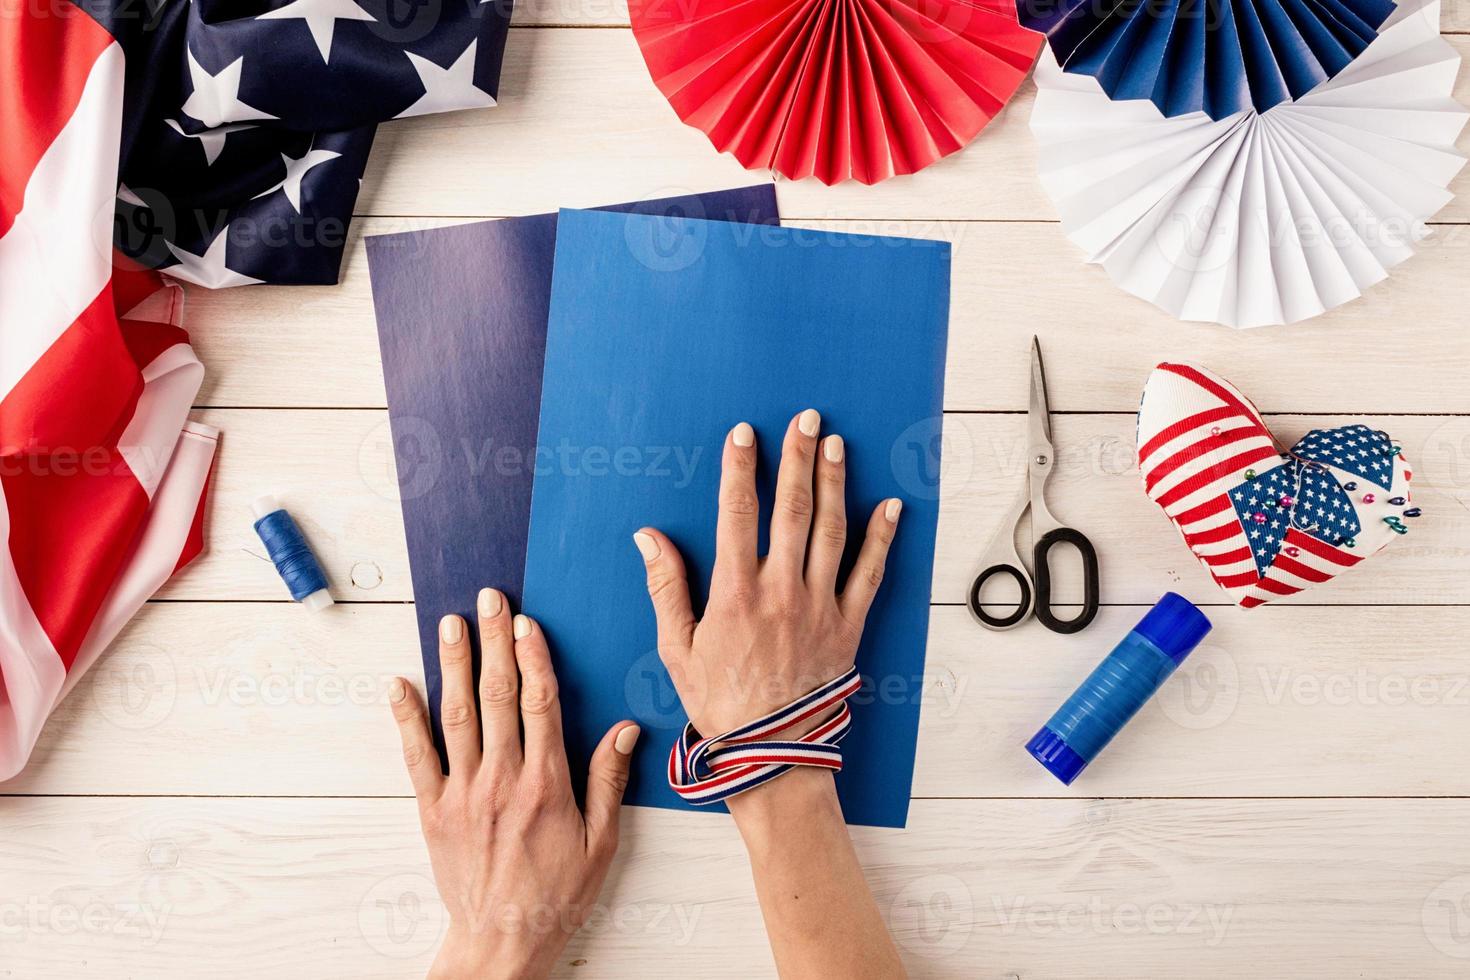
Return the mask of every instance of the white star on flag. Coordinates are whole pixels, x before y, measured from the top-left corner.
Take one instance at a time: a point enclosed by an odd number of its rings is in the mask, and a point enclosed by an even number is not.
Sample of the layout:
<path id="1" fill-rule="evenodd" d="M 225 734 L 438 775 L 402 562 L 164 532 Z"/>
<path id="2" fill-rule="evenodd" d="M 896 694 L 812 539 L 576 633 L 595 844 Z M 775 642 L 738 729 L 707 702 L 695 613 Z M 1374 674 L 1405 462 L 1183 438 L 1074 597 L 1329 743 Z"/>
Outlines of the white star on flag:
<path id="1" fill-rule="evenodd" d="M 201 66 L 190 51 L 186 51 L 193 91 L 182 106 L 182 111 L 210 128 L 218 127 L 227 122 L 277 118 L 239 100 L 238 94 L 243 63 L 243 55 L 227 66 L 216 75 L 212 75 Z"/>
<path id="2" fill-rule="evenodd" d="M 338 152 L 310 149 L 300 158 L 292 158 L 285 154 L 280 154 L 286 169 L 285 175 L 281 181 L 251 199 L 257 199 L 273 193 L 278 190 L 283 190 L 288 200 L 297 212 L 301 213 L 301 183 L 306 174 L 316 166 L 341 156 Z"/>
<path id="3" fill-rule="evenodd" d="M 336 19 L 374 22 L 374 17 L 352 0 L 293 0 L 286 5 L 258 16 L 256 20 L 296 18 L 303 19 L 325 63 L 329 61 Z"/>
<path id="4" fill-rule="evenodd" d="M 450 67 L 446 69 L 412 52 L 405 52 L 425 89 L 424 95 L 394 118 L 466 108 L 495 106 L 497 100 L 473 84 L 477 40 L 473 40 Z"/>
<path id="5" fill-rule="evenodd" d="M 164 119 L 165 123 L 182 137 L 198 140 L 205 154 L 207 166 L 211 166 L 221 153 L 228 135 L 234 132 L 256 128 L 250 124 L 232 124 L 219 126 L 197 134 L 187 133 L 177 119 Z"/>
<path id="6" fill-rule="evenodd" d="M 262 281 L 236 272 L 226 267 L 225 262 L 229 226 L 225 227 L 207 248 L 203 255 L 196 255 L 179 248 L 171 242 L 165 243 L 180 264 L 159 270 L 164 274 L 209 288 L 224 288 L 258 283 Z"/>

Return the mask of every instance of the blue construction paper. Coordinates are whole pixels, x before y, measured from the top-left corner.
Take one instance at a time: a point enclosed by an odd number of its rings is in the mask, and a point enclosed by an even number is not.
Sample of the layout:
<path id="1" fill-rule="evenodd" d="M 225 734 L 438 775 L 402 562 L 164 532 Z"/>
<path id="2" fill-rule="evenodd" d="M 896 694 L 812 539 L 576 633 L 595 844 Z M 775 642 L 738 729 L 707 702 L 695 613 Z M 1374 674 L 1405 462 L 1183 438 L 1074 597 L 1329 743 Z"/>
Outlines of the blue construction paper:
<path id="1" fill-rule="evenodd" d="M 1379 29 L 1396 5 L 1390 0 L 1016 0 L 1019 20 L 1025 27 L 1045 34 L 1059 65 L 1067 71 L 1093 76 L 1112 100 L 1149 99 L 1168 117 L 1203 111 L 1216 120 L 1250 108 L 1260 112 L 1303 96 L 1342 70 L 1376 38 Z"/>
<path id="2" fill-rule="evenodd" d="M 524 562 L 557 215 L 545 214 L 366 238 L 367 248 L 432 725 L 442 754 L 437 621 L 453 611 L 473 620 L 474 597 L 483 585 L 499 587 L 519 605 Z M 768 184 L 713 193 L 614 205 L 615 210 L 773 224 L 779 220 L 773 186 Z"/>
<path id="3" fill-rule="evenodd" d="M 768 514 L 780 444 L 790 418 L 808 406 L 821 411 L 825 430 L 847 439 L 851 561 L 869 514 L 884 497 L 901 496 L 906 504 L 883 584 L 856 660 L 869 682 L 853 702 L 855 725 L 844 745 L 847 763 L 837 782 L 849 822 L 900 827 L 906 820 L 918 723 L 938 506 L 937 459 L 949 301 L 950 247 L 948 243 L 563 210 L 558 230 L 539 442 L 565 451 L 558 464 L 536 473 L 524 590 L 526 608 L 546 628 L 557 669 L 572 773 L 581 774 L 598 739 L 619 719 L 634 717 L 645 729 L 626 798 L 632 804 L 685 809 L 666 783 L 666 753 L 686 721 L 657 653 L 643 564 L 629 536 L 646 523 L 668 533 L 685 555 L 697 608 L 702 604 L 712 565 L 721 451 L 726 432 L 740 420 L 758 429 L 762 498 Z"/>

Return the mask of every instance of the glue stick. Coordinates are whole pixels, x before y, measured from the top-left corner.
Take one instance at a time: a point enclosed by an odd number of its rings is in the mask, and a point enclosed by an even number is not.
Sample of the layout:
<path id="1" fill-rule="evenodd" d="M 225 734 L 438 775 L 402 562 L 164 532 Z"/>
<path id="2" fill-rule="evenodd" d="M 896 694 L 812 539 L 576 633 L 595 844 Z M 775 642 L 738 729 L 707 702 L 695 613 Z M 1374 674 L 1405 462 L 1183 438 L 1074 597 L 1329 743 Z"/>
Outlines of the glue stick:
<path id="1" fill-rule="evenodd" d="M 328 590 L 326 576 L 293 518 L 282 508 L 273 496 L 266 495 L 256 499 L 252 506 L 256 518 L 254 528 L 262 541 L 277 571 L 287 586 L 292 598 L 313 611 L 319 611 L 333 605 L 334 601 Z"/>
<path id="2" fill-rule="evenodd" d="M 1211 623 L 1193 604 L 1173 592 L 1166 593 L 1081 684 L 1026 746 L 1027 751 L 1063 784 L 1069 785 L 1146 703 L 1211 629 Z"/>

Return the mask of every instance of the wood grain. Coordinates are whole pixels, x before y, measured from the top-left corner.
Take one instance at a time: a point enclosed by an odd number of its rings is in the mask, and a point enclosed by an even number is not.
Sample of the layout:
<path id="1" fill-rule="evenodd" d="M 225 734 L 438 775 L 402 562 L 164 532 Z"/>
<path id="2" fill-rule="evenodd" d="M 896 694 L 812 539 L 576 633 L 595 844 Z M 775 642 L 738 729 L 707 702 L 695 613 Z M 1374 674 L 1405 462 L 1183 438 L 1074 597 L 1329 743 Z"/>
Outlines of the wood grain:
<path id="1" fill-rule="evenodd" d="M 1086 265 L 1055 224 L 900 221 L 795 222 L 798 226 L 866 234 L 945 239 L 954 243 L 949 354 L 945 402 L 950 411 L 1025 410 L 1029 337 L 1039 335 L 1044 346 L 1051 397 L 1055 411 L 1134 411 L 1147 369 L 1162 359 L 1185 359 L 1213 367 L 1238 381 L 1262 410 L 1274 412 L 1470 412 L 1470 345 L 1464 342 L 1464 317 L 1457 298 L 1470 260 L 1470 227 L 1443 226 L 1420 253 L 1361 299 L 1297 327 L 1242 332 L 1216 325 L 1184 324 L 1114 287 L 1100 268 Z M 355 225 L 340 286 L 191 290 L 187 327 L 208 370 L 200 401 L 203 405 L 384 407 L 386 403 L 362 236 L 446 223 L 446 219 L 369 218 Z M 783 208 L 790 194 L 784 184 L 778 192 Z"/>
<path id="2" fill-rule="evenodd" d="M 1216 629 L 1156 698 L 1071 789 L 1058 784 L 1020 749 L 1144 609 L 1108 606 L 1082 637 L 1060 637 L 1033 625 L 1003 637 L 983 632 L 960 607 L 934 609 L 923 676 L 872 677 L 860 701 L 921 704 L 920 742 L 912 793 L 917 797 L 1470 796 L 1470 744 L 1459 736 L 1470 701 L 1470 665 L 1441 639 L 1470 631 L 1470 607 L 1394 612 L 1372 606 L 1209 610 Z M 386 699 L 387 684 L 397 675 L 421 679 L 413 606 L 359 603 L 313 615 L 293 604 L 150 603 L 52 718 L 29 768 L 2 792 L 24 794 L 410 796 Z M 675 736 L 671 719 L 641 717 L 647 734 L 636 764 L 658 766 Z"/>
<path id="3" fill-rule="evenodd" d="M 279 600 L 284 588 L 253 532 L 249 502 L 262 493 L 274 493 L 290 508 L 321 558 L 337 598 L 357 601 L 407 601 L 412 595 L 386 411 L 273 410 L 202 411 L 199 417 L 224 431 L 210 505 L 206 553 L 161 591 L 162 598 Z M 1059 415 L 1053 422 L 1059 461 L 1047 492 L 1054 513 L 1091 537 L 1101 557 L 1104 603 L 1151 603 L 1171 588 L 1204 602 L 1226 601 L 1140 486 L 1132 463 L 1134 419 L 1131 415 Z M 1415 465 L 1415 500 L 1426 512 L 1408 536 L 1371 561 L 1293 600 L 1307 603 L 1396 605 L 1470 602 L 1470 581 L 1463 572 L 1470 547 L 1470 416 L 1404 416 L 1373 420 L 1393 433 Z M 959 415 L 945 416 L 944 464 L 933 599 L 942 603 L 962 603 L 983 547 L 1005 518 L 1023 483 L 1024 414 Z M 1281 440 L 1291 442 L 1312 427 L 1342 424 L 1355 419 L 1337 416 L 1270 416 Z M 462 444 L 427 445 L 417 480 L 432 481 L 437 466 L 468 465 Z M 896 489 L 907 495 L 935 493 L 916 471 L 895 472 Z M 1069 562 L 1056 575 L 1062 599 L 1081 601 Z M 890 459 L 890 447 L 853 446 L 851 451 Z"/>
<path id="4" fill-rule="evenodd" d="M 1438 978 L 1463 977 L 1466 952 L 1470 802 L 1462 800 L 1109 800 L 1025 801 L 918 802 L 907 832 L 861 831 L 856 836 L 872 887 L 915 978 L 1087 976 L 1093 978 L 1287 976 L 1331 980 L 1345 976 Z M 0 957 L 11 976 L 147 975 L 396 978 L 422 975 L 444 923 L 409 800 L 8 799 L 0 802 L 7 830 L 0 847 L 6 870 Z M 753 977 L 773 974 L 738 837 L 725 816 L 626 809 L 623 849 L 590 923 L 563 955 L 557 977 Z"/>

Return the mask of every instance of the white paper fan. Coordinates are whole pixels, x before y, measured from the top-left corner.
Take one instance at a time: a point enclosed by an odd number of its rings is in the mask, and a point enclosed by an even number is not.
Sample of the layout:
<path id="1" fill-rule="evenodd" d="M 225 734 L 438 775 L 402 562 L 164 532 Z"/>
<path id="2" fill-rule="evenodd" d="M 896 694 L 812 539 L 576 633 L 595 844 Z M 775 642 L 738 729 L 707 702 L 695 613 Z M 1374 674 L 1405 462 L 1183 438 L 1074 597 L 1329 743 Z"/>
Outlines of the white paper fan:
<path id="1" fill-rule="evenodd" d="M 1447 186 L 1466 162 L 1453 146 L 1470 113 L 1451 94 L 1461 58 L 1439 34 L 1439 0 L 1408 0 L 1395 11 L 1371 45 L 1342 72 L 1305 96 L 1258 114 L 1250 109 L 1215 121 L 1201 112 L 1166 119 L 1150 100 L 1111 101 L 1092 77 L 1063 72 L 1045 47 L 1035 73 L 1039 92 L 1030 125 L 1040 144 L 1040 176 L 1068 234 L 1119 286 L 1183 319 L 1247 327 L 1300 321 L 1355 298 L 1413 252 L 1413 244 L 1428 233 L 1424 221 L 1452 200 Z"/>

